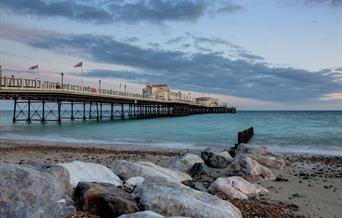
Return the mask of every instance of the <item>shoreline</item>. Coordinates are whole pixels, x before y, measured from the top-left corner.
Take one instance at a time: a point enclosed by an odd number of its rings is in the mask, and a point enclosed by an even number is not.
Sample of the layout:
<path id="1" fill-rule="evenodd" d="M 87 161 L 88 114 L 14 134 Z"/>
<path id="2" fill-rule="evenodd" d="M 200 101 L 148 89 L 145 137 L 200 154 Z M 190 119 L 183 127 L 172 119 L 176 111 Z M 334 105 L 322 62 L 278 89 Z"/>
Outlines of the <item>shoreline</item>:
<path id="1" fill-rule="evenodd" d="M 35 146 L 58 147 L 85 148 L 99 149 L 116 150 L 128 150 L 151 151 L 157 151 L 155 150 L 164 151 L 192 151 L 196 153 L 201 151 L 210 146 L 202 146 L 195 148 L 173 148 L 169 146 L 162 146 L 166 144 L 160 143 L 152 143 L 148 144 L 142 143 L 100 143 L 86 142 L 88 143 L 80 142 L 61 142 L 42 140 L 35 140 L 13 139 L 6 139 L 0 137 L 0 145 L 3 146 Z M 337 147 L 336 146 L 334 150 L 330 150 L 323 152 L 323 148 L 321 149 L 312 149 L 311 146 L 299 146 L 296 148 L 292 148 L 296 145 L 287 145 L 288 147 L 280 145 L 267 145 L 265 146 L 273 152 L 285 155 L 298 156 L 311 156 L 334 157 L 338 157 L 342 158 L 342 148 Z M 220 151 L 228 150 L 235 145 L 227 146 L 222 147 L 218 148 L 214 147 L 213 148 Z M 258 146 L 259 144 L 250 143 L 248 144 Z M 178 143 L 166 143 L 169 145 Z M 309 152 L 305 150 L 310 150 Z"/>
<path id="2" fill-rule="evenodd" d="M 244 215 L 252 216 L 261 211 L 266 212 L 271 217 L 285 217 L 289 216 L 300 217 L 338 217 L 342 212 L 342 160 L 341 156 L 290 154 L 283 154 L 285 159 L 286 165 L 285 170 L 273 170 L 279 181 L 273 181 L 257 180 L 256 182 L 269 190 L 269 193 L 258 194 L 246 200 L 236 200 L 230 201 L 242 211 Z M 20 141 L 12 141 L 0 140 L 0 163 L 9 163 L 18 164 L 30 160 L 37 160 L 49 164 L 61 163 L 76 160 L 87 162 L 98 163 L 110 167 L 113 161 L 121 159 L 132 161 L 149 161 L 161 166 L 167 167 L 187 153 L 199 154 L 201 150 L 183 149 L 151 148 L 147 149 L 143 148 L 119 146 L 113 146 L 110 148 L 101 148 L 85 146 L 80 144 L 61 144 L 49 143 L 49 144 Z M 210 169 L 210 175 L 198 178 L 195 180 L 207 185 L 211 183 L 214 179 L 220 176 L 228 176 L 230 172 L 223 169 Z"/>

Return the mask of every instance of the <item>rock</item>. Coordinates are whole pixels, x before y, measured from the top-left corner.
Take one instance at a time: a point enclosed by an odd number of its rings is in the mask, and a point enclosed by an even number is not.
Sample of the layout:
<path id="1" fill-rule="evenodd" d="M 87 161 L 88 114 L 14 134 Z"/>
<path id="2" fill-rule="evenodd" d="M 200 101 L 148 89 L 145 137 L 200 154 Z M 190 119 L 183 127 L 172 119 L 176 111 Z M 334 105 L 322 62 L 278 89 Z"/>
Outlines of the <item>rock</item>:
<path id="1" fill-rule="evenodd" d="M 258 146 L 258 147 L 245 144 L 240 144 L 237 148 L 237 153 L 242 153 L 246 154 L 259 163 L 264 166 L 276 169 L 280 169 L 281 170 L 285 168 L 285 162 L 282 156 L 271 152 L 269 149 L 264 146 Z"/>
<path id="2" fill-rule="evenodd" d="M 129 213 L 133 213 L 139 211 L 137 204 L 134 199 L 131 195 L 116 187 L 115 185 L 107 183 L 87 182 L 79 182 L 76 188 L 74 197 L 77 206 L 82 210 L 91 212 L 98 215 L 103 218 L 106 217 L 116 217 L 122 214 Z"/>
<path id="3" fill-rule="evenodd" d="M 125 214 L 118 217 L 119 218 L 163 218 L 165 217 L 152 211 L 141 211 L 143 212 L 138 212 L 129 214 Z"/>
<path id="4" fill-rule="evenodd" d="M 205 174 L 207 174 L 209 172 L 209 168 L 203 163 L 197 163 L 191 168 L 190 173 L 190 175 L 193 177 L 199 176 Z"/>
<path id="5" fill-rule="evenodd" d="M 167 218 L 159 214 L 152 211 L 141 211 L 143 212 L 138 212 L 129 214 L 125 214 L 118 217 L 119 218 Z M 178 216 L 177 217 L 174 216 L 169 218 L 182 218 Z"/>
<path id="6" fill-rule="evenodd" d="M 230 202 L 222 200 L 208 193 L 195 190 L 180 183 L 160 177 L 151 177 L 145 179 L 144 183 L 137 187 L 136 191 L 140 199 L 139 203 L 143 206 L 145 210 L 151 210 L 166 216 L 183 216 L 200 218 L 211 217 L 219 218 L 236 217 L 242 217 L 241 212 L 233 205 Z"/>
<path id="7" fill-rule="evenodd" d="M 192 189 L 193 188 L 200 191 L 204 192 L 208 192 L 208 190 L 203 184 L 203 183 L 197 181 L 192 185 Z"/>
<path id="8" fill-rule="evenodd" d="M 237 176 L 231 176 L 233 177 L 223 178 L 221 177 L 215 180 L 208 188 L 211 193 L 221 193 L 225 194 L 225 196 L 231 199 L 247 199 L 249 194 L 257 193 L 262 192 L 268 192 L 268 190 L 259 185 L 255 184 L 253 184 L 242 178 Z"/>
<path id="9" fill-rule="evenodd" d="M 210 148 L 207 148 L 207 149 L 201 152 L 201 157 L 204 161 L 209 167 L 218 168 L 225 168 L 228 164 L 232 162 L 233 159 L 227 151 L 226 151 L 219 153 L 214 151 Z"/>
<path id="10" fill-rule="evenodd" d="M 83 161 L 72 161 L 74 162 L 66 163 L 59 163 L 58 165 L 63 167 L 67 169 L 70 175 L 70 181 L 71 185 L 75 188 L 77 186 L 78 182 L 97 182 L 108 183 L 112 184 L 116 186 L 121 186 L 122 182 L 118 176 L 113 173 L 110 169 L 102 165 L 98 164 L 82 162 Z"/>
<path id="11" fill-rule="evenodd" d="M 271 170 L 261 165 L 256 161 L 251 158 L 248 155 L 240 153 L 235 156 L 233 163 L 233 166 L 235 170 L 240 172 L 242 176 L 243 176 L 250 179 L 257 179 L 274 180 L 275 176 Z"/>
<path id="12" fill-rule="evenodd" d="M 185 172 L 189 172 L 194 165 L 194 164 L 199 163 L 204 163 L 203 159 L 202 159 L 197 155 L 188 153 L 183 157 L 175 162 L 172 166 L 171 168 L 180 171 Z"/>
<path id="13" fill-rule="evenodd" d="M 149 177 L 162 177 L 172 181 L 175 181 L 180 182 L 188 180 L 192 180 L 192 178 L 187 174 L 183 172 L 175 171 L 167 168 L 161 167 L 155 164 L 148 162 L 133 162 L 122 160 L 117 160 L 112 163 L 112 167 L 111 168 L 114 173 L 118 175 L 122 178 L 127 179 L 131 177 L 135 177 L 139 176 L 145 178 L 145 179 Z"/>
<path id="14" fill-rule="evenodd" d="M 125 181 L 124 186 L 128 187 L 129 188 L 133 189 L 137 186 L 144 182 L 145 179 L 143 177 L 137 176 L 139 177 L 131 177 Z"/>
<path id="15" fill-rule="evenodd" d="M 60 218 L 69 217 L 75 213 L 76 211 L 71 200 L 71 187 L 69 181 L 69 174 L 64 168 L 54 165 L 44 165 L 46 166 L 41 165 L 36 168 L 34 166 L 22 165 L 8 164 L 0 163 L 0 217 L 38 217 L 45 218 L 56 217 Z"/>

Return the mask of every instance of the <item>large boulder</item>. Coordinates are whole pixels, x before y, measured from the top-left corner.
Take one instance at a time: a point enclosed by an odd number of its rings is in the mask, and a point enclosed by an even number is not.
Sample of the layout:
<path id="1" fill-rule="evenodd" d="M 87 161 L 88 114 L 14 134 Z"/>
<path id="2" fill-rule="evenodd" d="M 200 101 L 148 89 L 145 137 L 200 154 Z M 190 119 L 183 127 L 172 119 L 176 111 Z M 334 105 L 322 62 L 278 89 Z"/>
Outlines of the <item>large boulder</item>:
<path id="1" fill-rule="evenodd" d="M 189 172 L 193 166 L 197 163 L 204 163 L 203 159 L 202 159 L 197 155 L 189 153 L 183 157 L 175 162 L 172 166 L 171 168 L 180 171 L 185 172 Z"/>
<path id="2" fill-rule="evenodd" d="M 238 153 L 235 157 L 233 162 L 233 166 L 235 170 L 240 172 L 243 177 L 253 180 L 257 179 L 274 180 L 275 176 L 271 170 L 264 166 L 263 166 L 256 161 L 251 158 L 247 155 L 242 153 Z"/>
<path id="3" fill-rule="evenodd" d="M 207 149 L 201 152 L 201 157 L 204 161 L 209 167 L 218 168 L 225 168 L 228 164 L 232 162 L 233 158 L 230 156 L 229 152 L 225 151 L 219 153 L 212 150 L 211 148 L 207 148 Z"/>
<path id="4" fill-rule="evenodd" d="M 244 144 L 240 144 L 237 148 L 237 153 L 241 153 L 246 154 L 259 163 L 267 167 L 283 170 L 285 166 L 285 162 L 283 156 L 272 152 L 267 148 L 264 146 L 255 146 Z"/>
<path id="5" fill-rule="evenodd" d="M 232 199 L 247 199 L 249 194 L 252 194 L 262 192 L 268 192 L 268 190 L 259 185 L 255 184 L 253 184 L 242 178 L 237 176 L 231 176 L 233 177 L 223 178 L 221 177 L 216 179 L 208 188 L 210 192 L 214 194 L 217 193 L 223 193 L 227 198 Z"/>
<path id="6" fill-rule="evenodd" d="M 0 217 L 36 217 L 45 218 L 56 217 L 61 218 L 72 216 L 76 211 L 71 200 L 71 187 L 69 181 L 69 176 L 68 171 L 61 167 L 53 165 L 52 166 L 44 165 L 37 167 L 26 165 L 5 164 L 1 162 L 0 167 Z"/>
<path id="7" fill-rule="evenodd" d="M 108 168 L 105 166 L 98 164 L 82 162 L 83 161 L 72 161 L 74 162 L 66 163 L 59 163 L 58 165 L 63 167 L 67 169 L 70 175 L 70 181 L 71 185 L 75 188 L 79 182 L 97 182 L 108 183 L 112 184 L 116 186 L 121 186 L 122 182 L 120 178 L 116 175 Z"/>
<path id="8" fill-rule="evenodd" d="M 241 217 L 241 212 L 233 205 L 230 202 L 222 200 L 213 195 L 190 188 L 178 182 L 171 181 L 161 177 L 149 177 L 151 178 L 146 178 L 143 184 L 137 187 L 136 191 L 138 196 L 140 196 L 140 203 L 144 208 L 146 210 L 151 210 L 166 216 L 181 216 L 201 218 L 211 217 L 214 218 Z"/>
<path id="9" fill-rule="evenodd" d="M 162 167 L 150 162 L 133 162 L 122 160 L 117 160 L 112 163 L 112 167 L 111 168 L 113 172 L 119 176 L 124 179 L 127 179 L 131 177 L 135 177 L 139 176 L 145 178 L 145 179 L 151 177 L 162 177 L 167 179 L 167 180 L 179 182 L 190 180 L 192 180 L 192 178 L 187 174 L 183 172 L 176 171 L 166 168 Z"/>
<path id="10" fill-rule="evenodd" d="M 138 212 L 129 214 L 125 214 L 118 217 L 119 218 L 166 218 L 166 217 L 152 211 L 140 211 L 142 212 Z M 168 217 L 171 218 L 183 218 L 185 217 L 174 216 L 172 217 Z"/>
<path id="11" fill-rule="evenodd" d="M 76 204 L 81 210 L 88 211 L 92 213 L 96 214 L 103 218 L 108 217 L 116 217 L 123 214 L 129 213 L 133 213 L 139 211 L 137 204 L 134 199 L 131 195 L 113 185 L 114 184 L 91 182 L 92 183 L 84 182 L 79 182 L 76 188 L 74 196 Z"/>

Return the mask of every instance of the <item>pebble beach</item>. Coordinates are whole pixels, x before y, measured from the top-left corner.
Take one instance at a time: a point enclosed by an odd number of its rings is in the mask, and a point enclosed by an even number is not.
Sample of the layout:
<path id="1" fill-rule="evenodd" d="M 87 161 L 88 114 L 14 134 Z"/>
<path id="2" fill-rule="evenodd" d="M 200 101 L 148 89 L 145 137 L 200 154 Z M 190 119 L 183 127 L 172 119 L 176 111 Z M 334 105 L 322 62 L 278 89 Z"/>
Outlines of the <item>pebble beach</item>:
<path id="1" fill-rule="evenodd" d="M 273 179 L 257 178 L 252 179 L 238 172 L 229 164 L 222 168 L 212 167 L 208 166 L 206 173 L 199 175 L 193 175 L 191 181 L 181 181 L 185 186 L 206 192 L 232 204 L 241 212 L 242 217 L 339 217 L 342 212 L 342 158 L 338 156 L 308 155 L 287 154 L 281 155 L 285 164 L 284 168 L 280 169 L 271 168 L 274 175 Z M 173 169 L 174 163 L 179 160 L 187 154 L 193 154 L 203 157 L 202 150 L 166 149 L 147 149 L 131 148 L 116 146 L 111 146 L 107 148 L 96 148 L 87 146 L 68 144 L 59 145 L 57 144 L 48 144 L 40 142 L 34 142 L 26 143 L 22 141 L 18 141 L 0 140 L 0 162 L 2 165 L 9 164 L 24 165 L 29 161 L 37 161 L 43 164 L 52 165 L 60 163 L 68 163 L 76 160 L 88 163 L 93 163 L 102 165 L 111 168 L 114 161 L 123 160 L 131 162 L 140 162 L 138 161 L 150 162 L 158 166 Z M 260 186 L 268 190 L 268 192 L 264 192 L 249 194 L 247 199 L 235 199 L 223 193 L 210 191 L 210 185 L 218 178 L 228 178 L 233 176 L 240 176 L 245 178 L 252 183 Z M 91 211 L 83 210 L 75 205 L 76 211 L 72 216 L 75 217 L 99 217 L 99 214 L 93 213 Z"/>

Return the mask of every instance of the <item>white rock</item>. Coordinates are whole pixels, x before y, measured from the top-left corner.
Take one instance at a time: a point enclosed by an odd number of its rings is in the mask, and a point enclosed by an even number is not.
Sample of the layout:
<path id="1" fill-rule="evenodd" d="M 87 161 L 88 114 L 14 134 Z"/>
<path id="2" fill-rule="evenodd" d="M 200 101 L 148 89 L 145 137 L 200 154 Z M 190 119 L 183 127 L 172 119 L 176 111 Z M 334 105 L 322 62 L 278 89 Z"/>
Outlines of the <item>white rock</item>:
<path id="1" fill-rule="evenodd" d="M 129 214 L 125 214 L 118 217 L 119 218 L 163 218 L 165 217 L 152 211 L 141 211 L 143 212 L 138 212 Z"/>
<path id="2" fill-rule="evenodd" d="M 140 211 L 142 212 L 138 212 L 129 214 L 125 214 L 118 217 L 119 218 L 167 218 L 159 214 L 152 211 Z M 178 216 L 177 217 L 174 216 L 169 218 L 183 218 Z"/>
<path id="3" fill-rule="evenodd" d="M 208 217 L 215 218 L 242 217 L 241 212 L 233 205 L 230 202 L 222 200 L 215 196 L 207 193 L 195 190 L 178 182 L 171 181 L 161 177 L 151 177 L 146 179 L 136 190 L 140 198 L 140 204 L 147 210 L 151 210 L 165 216 L 181 216 L 201 218 L 206 218 Z"/>
<path id="4" fill-rule="evenodd" d="M 274 180 L 275 176 L 271 170 L 263 166 L 256 161 L 251 158 L 247 155 L 242 153 L 238 153 L 235 157 L 233 162 L 233 166 L 235 170 L 241 172 L 242 176 L 250 179 L 257 179 Z"/>
<path id="5" fill-rule="evenodd" d="M 225 194 L 227 198 L 233 199 L 237 198 L 238 199 L 247 199 L 249 194 L 257 193 L 262 192 L 268 192 L 268 190 L 259 185 L 255 184 L 253 184 L 242 178 L 237 176 L 231 176 L 233 177 L 223 178 L 221 177 L 215 180 L 208 188 L 211 193 L 215 193 L 220 192 Z"/>
<path id="6" fill-rule="evenodd" d="M 285 165 L 285 163 L 284 159 L 282 155 L 276 154 L 270 151 L 267 147 L 263 146 L 250 145 L 244 144 L 240 144 L 237 149 L 236 153 L 242 153 L 246 154 L 259 163 L 265 166 L 277 169 L 284 169 Z"/>
<path id="7" fill-rule="evenodd" d="M 191 176 L 183 172 L 176 171 L 166 168 L 162 167 L 150 162 L 132 162 L 124 160 L 117 160 L 112 163 L 112 167 L 111 168 L 114 173 L 118 175 L 122 178 L 127 179 L 131 177 L 135 177 L 139 176 L 145 178 L 145 179 L 149 177 L 162 177 L 172 181 L 180 182 L 190 180 L 192 180 Z"/>
<path id="8" fill-rule="evenodd" d="M 132 189 L 144 182 L 145 179 L 143 177 L 137 176 L 139 177 L 131 177 L 125 181 L 124 185 L 127 187 Z"/>
<path id="9" fill-rule="evenodd" d="M 67 169 L 70 175 L 70 181 L 71 185 L 75 188 L 80 181 L 83 182 L 99 182 L 108 183 L 112 184 L 116 186 L 121 186 L 122 182 L 120 178 L 116 175 L 108 168 L 105 166 L 98 164 L 82 162 L 83 161 L 72 161 L 74 162 L 66 163 L 59 163 L 58 165 L 63 167 Z"/>
<path id="10" fill-rule="evenodd" d="M 172 166 L 172 169 L 175 169 L 179 171 L 185 172 L 189 172 L 193 166 L 194 164 L 199 163 L 204 163 L 203 159 L 199 157 L 200 156 L 194 154 L 188 153 L 183 157 L 175 162 Z"/>

